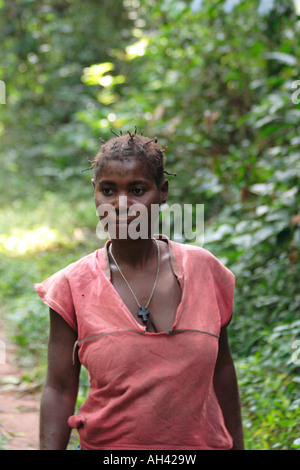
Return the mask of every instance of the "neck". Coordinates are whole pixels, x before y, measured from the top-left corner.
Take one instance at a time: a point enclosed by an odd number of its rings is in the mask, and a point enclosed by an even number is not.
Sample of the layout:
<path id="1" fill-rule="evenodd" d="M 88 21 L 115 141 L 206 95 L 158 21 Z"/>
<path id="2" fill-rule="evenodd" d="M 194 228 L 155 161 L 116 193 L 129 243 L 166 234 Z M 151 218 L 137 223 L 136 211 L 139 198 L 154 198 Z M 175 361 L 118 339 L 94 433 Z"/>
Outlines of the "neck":
<path id="1" fill-rule="evenodd" d="M 140 268 L 144 267 L 152 256 L 157 256 L 157 249 L 155 244 L 151 238 L 149 239 L 139 239 L 135 240 L 129 239 L 123 240 L 111 239 L 111 247 L 113 254 L 118 262 L 129 265 L 136 268 Z"/>

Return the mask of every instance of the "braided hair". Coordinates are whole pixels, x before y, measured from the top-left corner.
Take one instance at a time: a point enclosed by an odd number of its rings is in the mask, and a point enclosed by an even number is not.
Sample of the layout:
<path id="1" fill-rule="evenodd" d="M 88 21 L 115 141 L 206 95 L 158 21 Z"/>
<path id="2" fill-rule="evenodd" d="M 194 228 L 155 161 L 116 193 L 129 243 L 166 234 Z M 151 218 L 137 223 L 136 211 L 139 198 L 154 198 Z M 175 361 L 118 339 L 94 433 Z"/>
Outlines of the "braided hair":
<path id="1" fill-rule="evenodd" d="M 163 180 L 165 174 L 173 176 L 177 176 L 176 173 L 172 174 L 164 170 L 165 158 L 164 153 L 167 148 L 161 149 L 157 144 L 157 138 L 150 139 L 142 135 L 137 135 L 137 129 L 135 126 L 135 133 L 128 132 L 124 136 L 121 130 L 119 135 L 113 130 L 110 131 L 115 135 L 115 137 L 106 142 L 102 138 L 98 139 L 103 143 L 94 160 L 90 162 L 91 166 L 85 170 L 93 170 L 95 181 L 99 176 L 102 169 L 108 161 L 113 160 L 123 161 L 129 158 L 135 158 L 140 161 L 144 162 L 149 172 L 154 179 L 158 188 Z"/>

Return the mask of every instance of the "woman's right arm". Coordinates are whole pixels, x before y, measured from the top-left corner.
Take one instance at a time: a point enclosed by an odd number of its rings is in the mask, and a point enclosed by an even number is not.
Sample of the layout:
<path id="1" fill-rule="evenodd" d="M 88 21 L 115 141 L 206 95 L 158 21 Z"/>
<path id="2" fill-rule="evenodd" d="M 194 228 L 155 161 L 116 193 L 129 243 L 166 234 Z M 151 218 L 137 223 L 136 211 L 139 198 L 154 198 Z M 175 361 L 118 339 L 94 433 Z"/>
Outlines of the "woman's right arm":
<path id="1" fill-rule="evenodd" d="M 48 349 L 48 366 L 46 383 L 44 389 L 41 402 L 40 419 L 40 450 L 65 450 L 68 444 L 71 430 L 68 426 L 67 421 L 69 417 L 74 413 L 78 391 L 80 368 L 80 364 L 77 355 L 75 357 L 75 363 L 73 366 L 72 357 L 72 353 L 74 344 L 77 339 L 77 334 L 63 319 L 58 313 L 50 308 L 50 329 Z"/>

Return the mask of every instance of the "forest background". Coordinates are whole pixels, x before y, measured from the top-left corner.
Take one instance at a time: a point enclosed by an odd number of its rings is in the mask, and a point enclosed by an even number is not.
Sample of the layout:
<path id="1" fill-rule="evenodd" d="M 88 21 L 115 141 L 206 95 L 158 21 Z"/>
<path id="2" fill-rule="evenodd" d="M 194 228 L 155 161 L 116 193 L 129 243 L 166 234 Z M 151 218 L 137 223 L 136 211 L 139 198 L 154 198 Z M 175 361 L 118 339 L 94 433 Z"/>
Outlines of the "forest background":
<path id="1" fill-rule="evenodd" d="M 300 449 L 299 414 L 300 317 L 300 206 L 299 182 L 300 166 L 300 40 L 300 7 L 297 1 L 255 0 L 123 0 L 84 0 L 0 0 L 1 79 L 0 130 L 1 191 L 0 200 L 0 277 L 1 323 L 18 348 L 18 361 L 24 372 L 23 380 L 42 385 L 45 377 L 48 324 L 48 311 L 33 290 L 33 284 L 102 245 L 96 235 L 97 220 L 89 171 L 82 173 L 99 149 L 99 138 L 111 138 L 110 128 L 134 131 L 135 124 L 147 136 L 159 138 L 159 145 L 167 146 L 167 170 L 179 173 L 176 179 L 170 179 L 172 194 L 170 203 L 205 204 L 205 247 L 222 260 L 236 275 L 235 310 L 229 333 L 240 386 L 246 449 Z M 78 407 L 86 394 L 86 377 L 83 373 Z"/>

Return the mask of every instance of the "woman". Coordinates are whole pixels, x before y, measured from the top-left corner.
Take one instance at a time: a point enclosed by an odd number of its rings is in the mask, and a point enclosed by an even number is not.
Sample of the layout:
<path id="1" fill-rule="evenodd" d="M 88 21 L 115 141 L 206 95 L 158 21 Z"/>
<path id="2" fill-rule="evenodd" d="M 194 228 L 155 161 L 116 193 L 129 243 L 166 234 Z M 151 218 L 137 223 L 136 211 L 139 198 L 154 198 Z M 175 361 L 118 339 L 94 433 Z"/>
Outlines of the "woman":
<path id="1" fill-rule="evenodd" d="M 50 329 L 47 378 L 41 404 L 41 449 L 66 449 L 72 427 L 79 431 L 81 450 L 114 449 L 244 449 L 237 382 L 227 339 L 226 327 L 231 319 L 233 301 L 234 275 L 205 249 L 173 242 L 165 236 L 152 236 L 151 209 L 167 202 L 168 182 L 164 177 L 164 156 L 155 141 L 131 133 L 111 139 L 103 145 L 92 164 L 94 171 L 93 181 L 96 208 L 113 208 L 106 217 L 103 212 L 100 218 L 113 235 L 104 247 L 63 269 L 35 287 L 42 300 L 50 307 Z M 81 363 L 88 369 L 90 380 L 89 395 L 77 414 L 74 414 Z M 141 221 L 132 209 L 137 204 L 147 216 Z M 142 224 L 148 222 L 147 236 L 137 236 Z M 135 236 L 129 236 L 133 225 Z"/>

